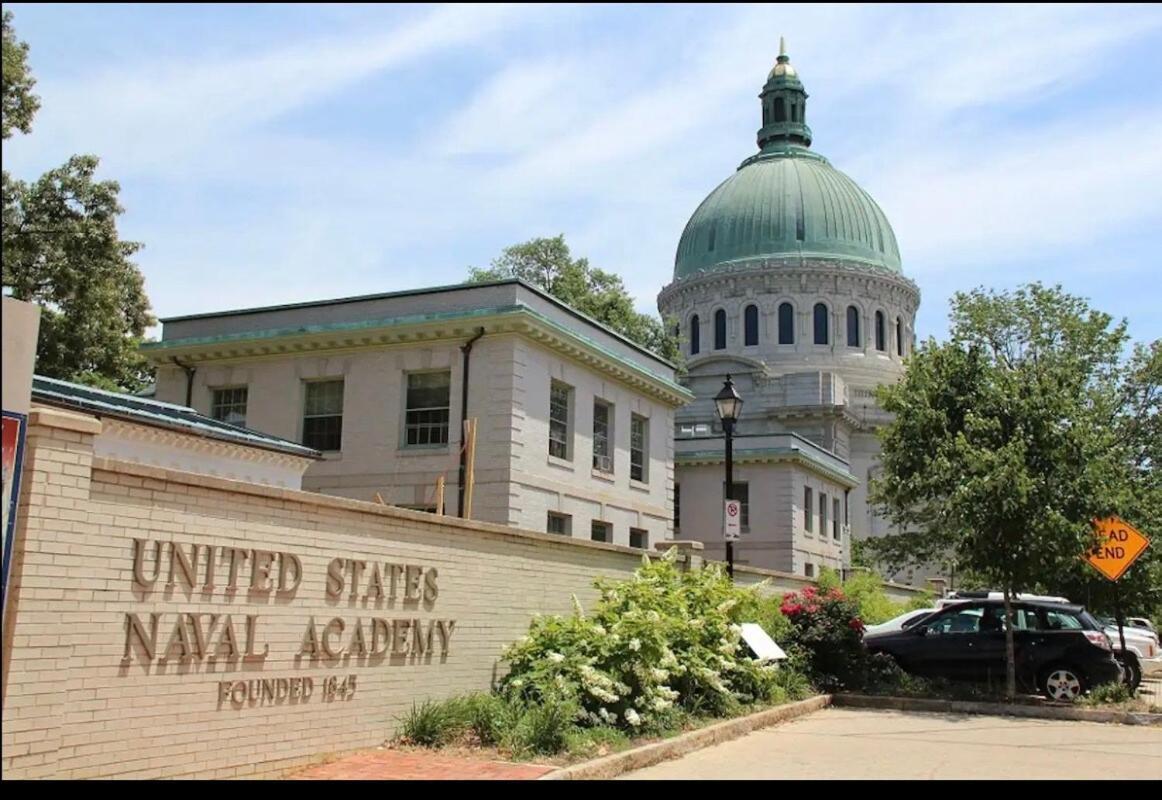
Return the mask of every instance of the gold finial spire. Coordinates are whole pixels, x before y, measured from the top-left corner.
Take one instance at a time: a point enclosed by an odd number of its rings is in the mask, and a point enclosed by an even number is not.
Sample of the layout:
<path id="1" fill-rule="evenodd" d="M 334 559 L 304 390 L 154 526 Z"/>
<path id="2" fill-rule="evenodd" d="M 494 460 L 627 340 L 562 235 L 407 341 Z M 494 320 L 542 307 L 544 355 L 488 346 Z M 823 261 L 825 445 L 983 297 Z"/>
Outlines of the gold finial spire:
<path id="1" fill-rule="evenodd" d="M 779 56 L 785 56 L 787 55 L 786 51 L 785 40 L 784 36 L 780 36 L 780 41 Z"/>

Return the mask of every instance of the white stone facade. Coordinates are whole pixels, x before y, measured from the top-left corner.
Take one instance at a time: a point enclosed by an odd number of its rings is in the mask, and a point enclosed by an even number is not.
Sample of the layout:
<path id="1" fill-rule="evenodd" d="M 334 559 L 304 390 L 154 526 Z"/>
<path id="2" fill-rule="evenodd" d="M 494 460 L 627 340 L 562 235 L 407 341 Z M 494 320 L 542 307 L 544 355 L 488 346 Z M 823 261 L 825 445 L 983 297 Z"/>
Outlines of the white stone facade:
<path id="1" fill-rule="evenodd" d="M 685 383 L 698 398 L 676 414 L 676 482 L 680 485 L 681 507 L 678 538 L 704 540 L 709 554 L 723 552 L 720 511 L 723 494 L 722 435 L 712 399 L 729 373 L 745 402 L 735 441 L 735 483 L 748 483 L 753 522 L 736 549 L 739 561 L 755 566 L 815 575 L 822 566 L 840 569 L 850 566 L 850 540 L 885 533 L 885 524 L 867 505 L 867 482 L 879 449 L 874 430 L 886 419 L 874 400 L 874 388 L 903 374 L 904 360 L 912 348 L 919 293 L 915 284 L 900 275 L 841 261 L 769 258 L 734 269 L 709 271 L 670 284 L 658 296 L 659 311 L 678 325 L 687 359 Z M 786 303 L 792 308 L 792 342 L 780 342 L 779 308 Z M 826 307 L 826 343 L 815 342 L 815 305 Z M 794 434 L 803 457 L 788 462 L 789 443 L 773 447 L 772 438 Z M 745 319 L 748 306 L 757 307 L 757 337 L 748 344 Z M 714 458 L 690 459 L 699 437 L 718 453 Z M 726 313 L 725 342 L 716 342 L 715 315 L 720 309 Z M 820 497 L 827 497 L 828 532 L 819 535 Z M 804 489 L 810 487 L 814 530 L 807 530 Z M 848 307 L 856 308 L 858 329 L 849 345 Z M 843 514 L 836 538 L 832 529 L 836 499 Z M 875 313 L 883 314 L 883 338 L 877 342 Z M 694 319 L 698 319 L 698 352 L 692 352 Z"/>
<path id="2" fill-rule="evenodd" d="M 215 389 L 247 387 L 245 426 L 273 435 L 303 442 L 304 396 L 307 381 L 343 380 L 341 445 L 307 470 L 302 488 L 362 500 L 381 498 L 389 504 L 422 509 L 434 509 L 437 476 L 445 476 L 445 513 L 458 514 L 464 347 L 470 339 L 467 417 L 478 419 L 472 518 L 534 530 L 548 530 L 550 513 L 563 516 L 553 522 L 575 538 L 591 538 L 595 522 L 604 523 L 611 543 L 649 547 L 671 536 L 674 408 L 690 398 L 673 380 L 673 367 L 523 284 L 514 283 L 408 293 L 361 300 L 258 311 L 248 314 L 167 321 L 162 347 L 155 351 L 158 400 L 181 400 L 187 389 L 187 373 L 168 359 L 194 366 L 190 401 L 198 410 L 211 414 Z M 419 372 L 448 373 L 446 445 L 408 445 L 405 436 L 408 375 Z M 569 390 L 566 457 L 550 455 L 550 388 L 555 383 Z M 594 469 L 594 401 L 607 403 L 609 459 Z M 637 424 L 642 435 L 641 480 L 631 478 L 631 427 Z M 295 346 L 297 329 L 310 327 L 310 342 Z M 290 334 L 271 337 L 264 332 L 289 330 Z M 190 343 L 215 338 L 217 345 Z M 286 352 L 262 352 L 282 346 Z"/>

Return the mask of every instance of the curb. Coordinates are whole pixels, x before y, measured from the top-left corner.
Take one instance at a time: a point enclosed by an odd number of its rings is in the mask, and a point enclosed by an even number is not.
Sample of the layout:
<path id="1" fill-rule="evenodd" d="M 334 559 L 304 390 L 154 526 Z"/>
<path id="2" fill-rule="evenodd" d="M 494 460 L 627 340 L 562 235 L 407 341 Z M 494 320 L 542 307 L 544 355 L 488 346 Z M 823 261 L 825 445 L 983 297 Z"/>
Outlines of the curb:
<path id="1" fill-rule="evenodd" d="M 780 706 L 743 717 L 724 721 L 659 742 L 653 743 L 554 771 L 536 780 L 580 780 L 609 779 L 621 774 L 682 756 L 693 751 L 740 737 L 753 731 L 813 713 L 831 704 L 831 695 L 822 695 Z"/>
<path id="2" fill-rule="evenodd" d="M 1056 720 L 1082 721 L 1131 725 L 1162 726 L 1162 714 L 1052 706 L 1044 706 L 972 701 L 962 701 L 848 694 L 837 694 L 832 697 L 832 705 L 840 707 L 925 712 L 994 715 Z"/>

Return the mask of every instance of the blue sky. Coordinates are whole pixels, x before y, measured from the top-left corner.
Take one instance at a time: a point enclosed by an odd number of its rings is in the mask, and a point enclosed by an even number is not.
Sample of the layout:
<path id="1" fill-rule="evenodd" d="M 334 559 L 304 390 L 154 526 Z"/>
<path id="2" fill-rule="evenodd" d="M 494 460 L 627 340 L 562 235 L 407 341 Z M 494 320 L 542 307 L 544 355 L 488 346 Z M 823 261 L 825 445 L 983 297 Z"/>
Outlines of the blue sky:
<path id="1" fill-rule="evenodd" d="M 469 265 L 484 266 L 507 244 L 563 232 L 576 253 L 620 274 L 644 311 L 670 278 L 675 248 L 685 222 L 703 197 L 754 151 L 760 89 L 782 36 L 811 96 L 808 115 L 817 150 L 872 193 L 894 224 L 906 272 L 922 289 L 918 334 L 944 334 L 950 293 L 980 285 L 1010 287 L 1032 279 L 1058 283 L 1129 322 L 1135 339 L 1162 338 L 1162 6 L 568 6 L 14 5 L 16 31 L 28 44 L 42 106 L 30 136 L 17 135 L 2 146 L 6 170 L 28 179 L 82 151 L 102 157 L 102 175 L 122 185 L 122 236 L 146 243 L 138 258 L 156 314 L 163 316 L 458 282 Z"/>

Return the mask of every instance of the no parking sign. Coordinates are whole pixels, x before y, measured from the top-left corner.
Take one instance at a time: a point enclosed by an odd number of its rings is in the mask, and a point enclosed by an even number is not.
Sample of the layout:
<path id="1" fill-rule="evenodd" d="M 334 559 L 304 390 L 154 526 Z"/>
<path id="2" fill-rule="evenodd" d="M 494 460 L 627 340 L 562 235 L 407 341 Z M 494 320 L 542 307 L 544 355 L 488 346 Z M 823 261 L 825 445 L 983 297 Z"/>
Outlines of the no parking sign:
<path id="1" fill-rule="evenodd" d="M 741 501 L 737 500 L 726 500 L 724 506 L 724 540 L 729 541 L 736 541 L 740 539 L 741 525 Z"/>

